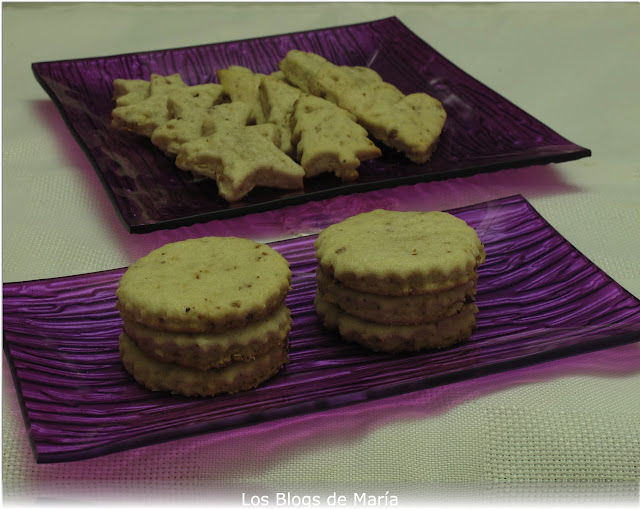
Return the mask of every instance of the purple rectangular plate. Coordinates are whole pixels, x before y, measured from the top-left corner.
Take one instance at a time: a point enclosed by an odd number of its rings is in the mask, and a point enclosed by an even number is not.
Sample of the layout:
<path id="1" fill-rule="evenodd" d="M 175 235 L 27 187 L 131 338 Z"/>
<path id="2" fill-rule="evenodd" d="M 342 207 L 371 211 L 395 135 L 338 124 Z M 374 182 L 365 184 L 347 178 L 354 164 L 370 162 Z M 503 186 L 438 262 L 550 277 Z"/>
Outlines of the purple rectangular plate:
<path id="1" fill-rule="evenodd" d="M 414 34 L 395 17 L 366 23 L 232 42 L 104 57 L 34 63 L 32 68 L 36 78 L 57 106 L 72 133 L 92 163 L 122 220 L 131 233 L 141 233 L 239 215 L 342 194 L 515 167 L 561 162 L 591 156 L 591 151 L 567 140 L 461 70 Z M 288 50 L 295 48 L 319 53 L 339 65 L 357 65 L 370 67 L 405 93 L 426 92 L 438 98 L 447 110 L 448 118 L 435 154 L 427 164 L 414 164 L 392 150 L 384 148 L 380 159 L 363 163 L 358 181 L 344 186 L 335 176 L 327 174 L 306 180 L 304 191 L 293 192 L 263 188 L 252 191 L 244 200 L 230 205 L 219 197 L 215 182 L 182 171 L 148 140 L 110 128 L 114 78 L 148 79 L 151 73 L 166 75 L 178 72 L 189 85 L 217 81 L 216 70 L 239 64 L 257 72 L 272 73 Z"/>
<path id="2" fill-rule="evenodd" d="M 336 335 L 325 330 L 317 318 L 313 306 L 316 262 L 313 247 L 314 235 L 272 243 L 291 263 L 293 277 L 288 302 L 294 319 L 290 339 L 290 363 L 270 381 L 255 390 L 209 398 L 192 398 L 145 390 L 126 373 L 119 360 L 118 343 L 121 321 L 115 307 L 115 292 L 123 269 L 45 280 L 4 284 L 4 347 L 10 366 L 37 462 L 45 463 L 83 459 L 141 446 L 367 401 L 476 377 L 552 359 L 640 340 L 640 302 L 580 253 L 554 229 L 519 195 L 450 211 L 475 228 L 487 250 L 487 261 L 479 268 L 477 329 L 468 341 L 444 350 L 408 355 L 375 354 L 341 341 Z"/>

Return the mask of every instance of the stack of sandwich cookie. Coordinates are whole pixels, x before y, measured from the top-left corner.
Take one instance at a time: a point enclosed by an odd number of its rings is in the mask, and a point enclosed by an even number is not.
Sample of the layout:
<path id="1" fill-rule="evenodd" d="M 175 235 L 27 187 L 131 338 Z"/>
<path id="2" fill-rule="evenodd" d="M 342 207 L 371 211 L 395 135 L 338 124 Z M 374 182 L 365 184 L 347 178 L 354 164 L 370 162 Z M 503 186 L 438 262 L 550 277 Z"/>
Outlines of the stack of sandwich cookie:
<path id="1" fill-rule="evenodd" d="M 315 241 L 316 256 L 318 260 L 317 278 L 316 311 L 327 328 L 337 330 L 344 339 L 358 343 L 374 351 L 407 352 L 446 347 L 468 338 L 475 327 L 478 309 L 475 303 L 478 266 L 485 260 L 485 250 L 476 232 L 461 219 L 444 212 L 406 212 L 375 210 L 348 218 L 323 230 Z"/>
<path id="2" fill-rule="evenodd" d="M 168 244 L 153 251 L 130 266 L 121 278 L 117 291 L 117 306 L 123 320 L 123 332 L 120 337 L 120 354 L 125 369 L 141 384 L 152 390 L 164 390 L 185 395 L 209 396 L 221 393 L 232 393 L 253 388 L 275 375 L 288 361 L 288 336 L 292 321 L 285 300 L 290 287 L 291 273 L 288 262 L 277 252 L 268 246 L 246 239 L 231 237 L 206 237 Z"/>

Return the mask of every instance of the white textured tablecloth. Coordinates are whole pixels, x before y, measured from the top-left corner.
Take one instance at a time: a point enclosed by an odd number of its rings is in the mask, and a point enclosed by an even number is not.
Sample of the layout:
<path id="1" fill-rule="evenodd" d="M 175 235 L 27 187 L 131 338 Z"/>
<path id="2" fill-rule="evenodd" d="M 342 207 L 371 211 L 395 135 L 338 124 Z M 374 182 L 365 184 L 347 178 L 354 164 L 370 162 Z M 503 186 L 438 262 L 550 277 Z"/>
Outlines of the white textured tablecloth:
<path id="1" fill-rule="evenodd" d="M 30 63 L 194 45 L 348 24 L 395 16 L 455 64 L 567 138 L 593 151 L 591 158 L 543 167 L 519 169 L 415 186 L 415 200 L 429 200 L 429 208 L 445 209 L 520 193 L 571 243 L 636 297 L 640 297 L 640 122 L 640 6 L 636 4 L 366 4 L 3 4 L 3 282 L 10 282 L 77 274 L 125 266 L 177 233 L 127 234 L 89 162 L 68 132 L 56 108 L 31 74 Z M 108 502 L 119 501 L 250 504 L 252 496 L 269 498 L 270 507 L 304 504 L 306 496 L 344 495 L 348 505 L 363 505 L 362 492 L 381 496 L 378 502 L 428 506 L 449 502 L 558 502 L 576 500 L 609 503 L 639 503 L 640 480 L 640 344 L 632 344 L 370 403 L 132 450 L 74 463 L 37 465 L 33 458 L 7 364 L 3 359 L 3 486 L 5 502 Z M 207 225 L 215 230 L 269 240 L 301 232 L 279 231 L 276 224 L 262 231 L 242 230 L 247 224 L 240 217 Z M 178 230 L 185 238 L 200 233 L 203 225 Z"/>

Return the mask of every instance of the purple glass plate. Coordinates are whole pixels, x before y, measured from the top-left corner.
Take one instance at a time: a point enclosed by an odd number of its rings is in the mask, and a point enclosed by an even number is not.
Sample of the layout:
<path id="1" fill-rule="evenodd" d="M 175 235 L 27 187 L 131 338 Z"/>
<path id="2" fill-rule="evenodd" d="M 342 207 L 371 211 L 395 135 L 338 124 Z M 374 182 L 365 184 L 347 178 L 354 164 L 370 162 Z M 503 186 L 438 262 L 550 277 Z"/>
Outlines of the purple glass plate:
<path id="1" fill-rule="evenodd" d="M 225 43 L 96 58 L 34 63 L 32 68 L 36 78 L 59 109 L 70 130 L 91 161 L 122 220 L 133 234 L 239 215 L 342 194 L 515 167 L 561 162 L 590 156 L 590 151 L 567 140 L 461 70 L 416 36 L 396 18 L 392 17 L 367 23 Z M 110 127 L 114 78 L 148 79 L 151 72 L 164 75 L 179 72 L 189 85 L 216 81 L 216 70 L 236 64 L 264 73 L 274 72 L 287 51 L 294 48 L 319 53 L 337 64 L 369 66 L 405 93 L 426 92 L 441 100 L 449 115 L 437 151 L 427 164 L 414 164 L 385 147 L 381 159 L 366 162 L 361 166 L 360 177 L 355 183 L 344 185 L 329 174 L 306 180 L 304 191 L 292 192 L 263 188 L 252 191 L 243 201 L 230 205 L 219 197 L 215 182 L 181 171 L 146 139 L 115 130 Z"/>
<path id="2" fill-rule="evenodd" d="M 376 354 L 346 343 L 324 329 L 315 315 L 313 304 L 315 289 L 314 235 L 272 243 L 291 263 L 293 277 L 288 302 L 294 319 L 290 339 L 290 365 L 260 388 L 230 396 L 191 398 L 145 390 L 126 373 L 119 360 L 118 341 L 122 323 L 115 309 L 115 291 L 123 269 L 46 280 L 4 284 L 4 348 L 10 365 L 37 462 L 56 462 L 83 459 L 182 437 L 232 428 L 400 394 L 583 352 L 616 346 L 640 340 L 640 302 L 581 254 L 555 230 L 519 195 L 451 211 L 476 229 L 487 250 L 487 259 L 479 271 L 477 302 L 479 309 L 477 328 L 468 341 L 445 350 L 409 355 Z"/>

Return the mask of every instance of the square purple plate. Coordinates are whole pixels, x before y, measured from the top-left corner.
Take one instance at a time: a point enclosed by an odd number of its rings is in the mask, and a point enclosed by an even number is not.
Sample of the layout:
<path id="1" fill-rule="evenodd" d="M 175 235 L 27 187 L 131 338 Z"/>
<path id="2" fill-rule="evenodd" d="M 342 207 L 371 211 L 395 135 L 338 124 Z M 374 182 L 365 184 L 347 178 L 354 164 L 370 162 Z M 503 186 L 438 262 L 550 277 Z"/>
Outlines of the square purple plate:
<path id="1" fill-rule="evenodd" d="M 239 215 L 342 194 L 510 168 L 559 162 L 590 156 L 590 151 L 567 140 L 461 70 L 414 34 L 395 17 L 366 23 L 224 43 L 94 58 L 34 63 L 32 68 L 36 78 L 57 106 L 70 130 L 92 163 L 120 217 L 131 233 L 141 233 Z M 439 98 L 447 110 L 448 118 L 435 154 L 427 164 L 413 164 L 392 150 L 384 148 L 382 158 L 362 164 L 357 182 L 345 185 L 329 174 L 306 180 L 304 191 L 292 192 L 263 188 L 254 190 L 242 201 L 231 205 L 219 197 L 215 182 L 182 171 L 148 140 L 110 128 L 114 78 L 148 79 L 151 73 L 166 75 L 178 72 L 189 85 L 217 81 L 216 70 L 239 64 L 257 72 L 272 73 L 290 48 L 316 52 L 341 65 L 369 66 L 406 94 L 422 91 Z"/>
<path id="2" fill-rule="evenodd" d="M 115 291 L 124 269 L 4 285 L 4 350 L 9 362 L 36 460 L 43 463 L 84 459 L 197 434 L 212 432 L 356 403 L 428 388 L 583 352 L 640 341 L 640 302 L 580 253 L 554 229 L 519 195 L 450 211 L 475 228 L 487 250 L 487 261 L 479 268 L 477 328 L 469 340 L 448 349 L 409 355 L 375 354 L 345 342 L 323 328 L 313 309 L 316 263 L 313 246 L 314 235 L 276 242 L 271 245 L 290 261 L 293 277 L 288 302 L 294 322 L 290 336 L 290 362 L 279 374 L 259 388 L 229 396 L 194 398 L 149 391 L 136 383 L 126 372 L 119 361 L 118 341 L 122 323 L 115 308 Z"/>

